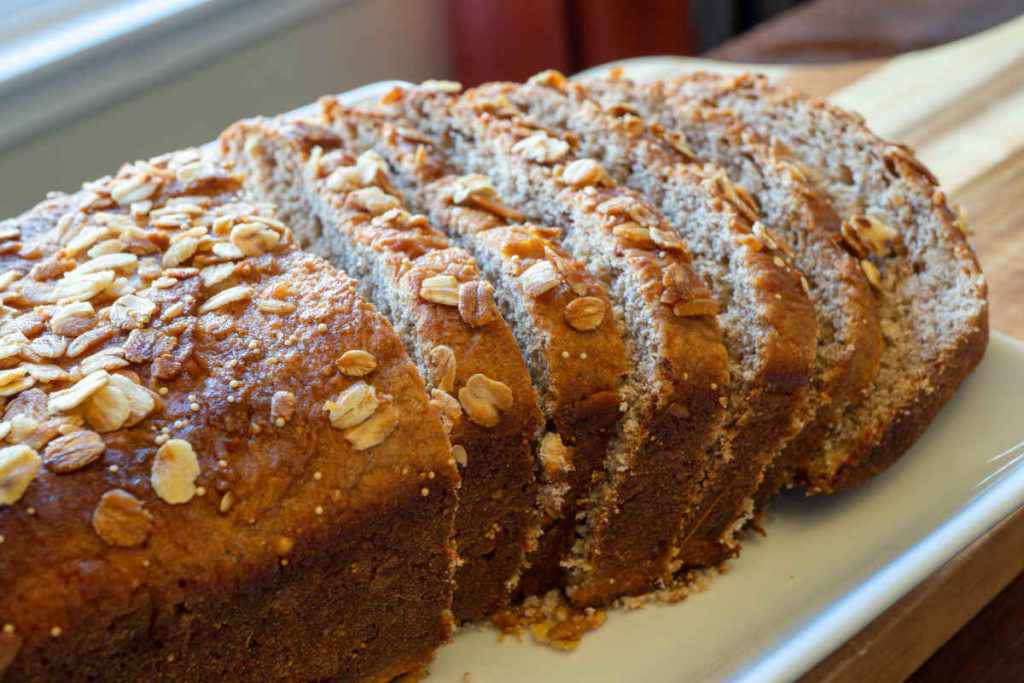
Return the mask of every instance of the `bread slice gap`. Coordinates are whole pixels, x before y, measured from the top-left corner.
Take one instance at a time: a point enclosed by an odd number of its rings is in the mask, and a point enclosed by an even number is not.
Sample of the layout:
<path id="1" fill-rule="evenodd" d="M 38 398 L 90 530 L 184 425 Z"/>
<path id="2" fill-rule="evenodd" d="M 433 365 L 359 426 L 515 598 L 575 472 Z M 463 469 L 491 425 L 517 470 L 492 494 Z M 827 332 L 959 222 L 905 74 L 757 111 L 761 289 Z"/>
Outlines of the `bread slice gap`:
<path id="1" fill-rule="evenodd" d="M 824 443 L 824 452 L 808 482 L 811 493 L 829 493 L 858 484 L 892 465 L 915 441 L 983 356 L 988 340 L 987 286 L 975 255 L 966 240 L 967 227 L 962 212 L 952 210 L 936 179 L 906 146 L 885 141 L 870 131 L 860 116 L 771 83 L 766 77 L 751 75 L 728 77 L 699 73 L 664 84 L 665 92 L 729 111 L 769 141 L 776 154 L 790 161 L 829 199 L 841 219 L 842 244 L 858 261 L 874 288 L 883 344 L 878 375 L 863 400 L 849 405 Z"/>
<path id="2" fill-rule="evenodd" d="M 795 481 L 810 482 L 817 467 L 814 460 L 823 457 L 822 444 L 848 404 L 860 400 L 877 375 L 881 350 L 881 336 L 874 295 L 858 261 L 839 246 L 840 220 L 826 197 L 804 178 L 798 168 L 770 147 L 767 141 L 726 110 L 708 107 L 687 98 L 669 96 L 661 82 L 642 85 L 618 76 L 586 81 L 586 92 L 607 110 L 631 113 L 662 127 L 680 151 L 723 168 L 730 180 L 747 191 L 774 232 L 765 231 L 761 237 L 786 251 L 806 278 L 807 289 L 815 304 L 819 336 L 809 407 L 814 415 L 769 467 L 754 504 L 761 511 L 772 496 Z"/>
<path id="3" fill-rule="evenodd" d="M 473 254 L 482 271 L 495 287 L 495 296 L 526 357 L 548 427 L 541 444 L 542 474 L 543 534 L 518 587 L 519 598 L 539 594 L 567 583 L 561 560 L 570 559 L 575 537 L 576 517 L 603 474 L 604 463 L 621 415 L 619 390 L 628 373 L 627 348 L 605 284 L 558 245 L 559 229 L 522 223 L 523 215 L 503 202 L 488 177 L 480 175 L 455 176 L 430 138 L 377 113 L 342 107 L 334 97 L 322 102 L 322 113 L 328 125 L 354 147 L 376 150 L 390 164 L 396 185 L 413 209 L 428 214 L 434 226 Z"/>
<path id="4" fill-rule="evenodd" d="M 269 205 L 247 197 L 237 177 L 212 152 L 192 149 L 132 163 L 70 195 L 55 193 L 30 211 L 2 223 L 4 234 L 21 245 L 0 255 L 5 284 L 2 336 L 18 384 L 5 380 L 0 517 L 0 678 L 17 681 L 291 679 L 387 680 L 425 666 L 452 631 L 451 580 L 456 561 L 452 532 L 459 478 L 440 419 L 429 410 L 426 388 L 393 329 L 356 291 L 355 283 L 318 257 L 297 251 L 291 229 Z M 332 361 L 348 350 L 374 366 L 359 378 L 343 374 Z M 340 416 L 325 408 L 361 395 L 360 410 Z"/>
<path id="5" fill-rule="evenodd" d="M 724 457 L 681 547 L 678 563 L 683 567 L 714 565 L 740 551 L 737 533 L 753 516 L 755 495 L 771 462 L 806 421 L 810 379 L 816 350 L 817 328 L 813 305 L 802 285 L 802 275 L 779 244 L 773 249 L 757 235 L 768 233 L 753 201 L 717 167 L 699 165 L 656 128 L 648 127 L 641 118 L 624 111 L 604 112 L 582 85 L 570 84 L 558 72 L 545 72 L 523 85 L 495 83 L 474 91 L 480 106 L 517 113 L 531 123 L 572 137 L 575 155 L 600 162 L 612 178 L 645 195 L 666 218 L 672 234 L 684 239 L 694 257 L 693 265 L 719 304 L 723 338 L 730 357 L 730 383 L 726 386 L 727 420 L 719 449 Z"/>
<path id="6" fill-rule="evenodd" d="M 381 102 L 384 111 L 403 117 L 444 146 L 449 163 L 460 172 L 487 174 L 504 201 L 530 218 L 563 228 L 561 246 L 605 280 L 627 329 L 632 371 L 622 394 L 626 412 L 621 427 L 621 447 L 613 450 L 606 466 L 606 475 L 581 521 L 567 593 L 579 605 L 603 604 L 620 596 L 644 593 L 670 582 L 681 529 L 707 480 L 709 447 L 716 440 L 723 419 L 728 360 L 715 318 L 718 306 L 694 271 L 684 244 L 673 237 L 668 225 L 639 194 L 617 184 L 594 162 L 575 166 L 573 183 L 565 181 L 566 164 L 572 161 L 567 141 L 526 125 L 515 117 L 501 118 L 480 107 L 470 94 L 461 99 L 436 88 L 423 87 L 394 91 Z M 630 225 L 632 213 L 666 237 L 661 248 Z"/>
<path id="7" fill-rule="evenodd" d="M 445 419 L 463 481 L 456 521 L 456 539 L 461 562 L 455 577 L 454 613 L 460 621 L 476 621 L 506 606 L 517 582 L 524 557 L 537 543 L 539 520 L 534 448 L 543 424 L 536 393 L 515 340 L 495 305 L 491 285 L 483 281 L 472 257 L 429 226 L 425 216 L 410 214 L 396 195 L 383 160 L 376 153 L 350 154 L 341 138 L 314 120 L 254 119 L 237 123 L 221 136 L 221 147 L 244 175 L 249 191 L 278 205 L 308 249 L 326 256 L 360 283 L 360 291 L 390 319 L 430 386 L 432 405 Z"/>

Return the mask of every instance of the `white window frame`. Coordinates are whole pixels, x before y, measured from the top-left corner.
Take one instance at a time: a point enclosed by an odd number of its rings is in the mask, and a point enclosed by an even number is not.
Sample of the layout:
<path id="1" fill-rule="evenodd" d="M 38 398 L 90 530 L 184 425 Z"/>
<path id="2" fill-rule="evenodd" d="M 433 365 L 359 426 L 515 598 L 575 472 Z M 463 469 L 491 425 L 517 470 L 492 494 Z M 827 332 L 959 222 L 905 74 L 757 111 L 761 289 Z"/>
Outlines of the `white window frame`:
<path id="1" fill-rule="evenodd" d="M 39 17 L 27 16 L 19 23 L 19 14 L 0 30 L 0 152 L 147 87 L 182 71 L 352 0 L 64 0 L 39 9 Z"/>

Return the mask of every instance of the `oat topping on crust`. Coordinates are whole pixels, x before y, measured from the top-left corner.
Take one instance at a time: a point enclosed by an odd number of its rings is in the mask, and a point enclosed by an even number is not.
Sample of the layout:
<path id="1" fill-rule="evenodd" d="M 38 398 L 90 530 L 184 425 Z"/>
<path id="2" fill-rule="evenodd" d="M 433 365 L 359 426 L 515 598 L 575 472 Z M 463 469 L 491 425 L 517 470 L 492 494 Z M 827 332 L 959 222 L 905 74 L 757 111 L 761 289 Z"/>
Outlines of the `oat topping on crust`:
<path id="1" fill-rule="evenodd" d="M 502 382 L 492 379 L 481 373 L 470 376 L 464 387 L 459 390 L 458 395 L 459 401 L 471 421 L 485 427 L 494 427 L 500 422 L 500 412 L 509 410 L 513 405 L 514 397 L 510 388 Z"/>
<path id="2" fill-rule="evenodd" d="M 38 473 L 42 462 L 36 451 L 22 444 L 0 448 L 0 506 L 13 505 L 21 498 Z"/>
<path id="3" fill-rule="evenodd" d="M 377 367 L 377 362 L 375 357 L 369 352 L 360 349 L 348 350 L 340 356 L 336 362 L 336 365 L 341 372 L 346 375 L 356 377 L 361 377 L 367 375 Z"/>
<path id="4" fill-rule="evenodd" d="M 94 529 L 103 541 L 112 546 L 121 547 L 133 547 L 143 544 L 150 534 L 153 519 L 140 500 L 130 493 L 121 489 L 114 489 L 103 494 L 92 515 L 91 523 Z"/>
<path id="5" fill-rule="evenodd" d="M 195 482 L 200 473 L 200 468 L 196 454 L 189 442 L 182 439 L 170 439 L 157 450 L 152 463 L 150 482 L 157 495 L 168 504 L 181 504 L 189 502 L 197 493 Z"/>

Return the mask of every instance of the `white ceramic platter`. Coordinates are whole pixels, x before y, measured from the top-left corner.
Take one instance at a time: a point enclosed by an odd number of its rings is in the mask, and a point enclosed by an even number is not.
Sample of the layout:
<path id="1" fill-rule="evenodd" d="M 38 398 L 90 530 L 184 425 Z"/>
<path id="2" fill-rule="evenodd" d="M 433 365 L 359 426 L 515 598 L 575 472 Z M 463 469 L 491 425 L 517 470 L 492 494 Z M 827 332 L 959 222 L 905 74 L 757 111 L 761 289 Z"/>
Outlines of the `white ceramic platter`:
<path id="1" fill-rule="evenodd" d="M 463 681 L 466 672 L 473 683 L 584 681 L 784 681 L 800 676 L 968 544 L 1024 504 L 1024 344 L 996 332 L 982 364 L 909 453 L 884 474 L 854 491 L 834 497 L 808 498 L 793 494 L 778 501 L 767 524 L 767 538 L 748 536 L 741 557 L 705 591 L 675 605 L 652 605 L 636 611 L 612 611 L 605 626 L 586 636 L 576 651 L 567 654 L 538 646 L 529 637 L 500 639 L 491 627 L 465 630 L 435 658 L 429 682 Z M 374 99 L 397 82 L 370 85 L 343 96 L 351 104 Z"/>
<path id="2" fill-rule="evenodd" d="M 576 651 L 567 654 L 538 646 L 528 637 L 499 641 L 495 630 L 486 627 L 465 631 L 439 653 L 428 681 L 461 681 L 467 671 L 473 683 L 568 681 L 754 681 L 785 681 L 797 678 L 977 537 L 1024 504 L 1024 405 L 1024 344 L 996 333 L 981 365 L 910 452 L 885 473 L 855 491 L 832 497 L 810 498 L 792 494 L 778 502 L 767 525 L 767 538 L 748 536 L 741 557 L 705 591 L 672 606 L 652 605 L 636 611 L 612 611 L 605 625 L 585 637 Z"/>

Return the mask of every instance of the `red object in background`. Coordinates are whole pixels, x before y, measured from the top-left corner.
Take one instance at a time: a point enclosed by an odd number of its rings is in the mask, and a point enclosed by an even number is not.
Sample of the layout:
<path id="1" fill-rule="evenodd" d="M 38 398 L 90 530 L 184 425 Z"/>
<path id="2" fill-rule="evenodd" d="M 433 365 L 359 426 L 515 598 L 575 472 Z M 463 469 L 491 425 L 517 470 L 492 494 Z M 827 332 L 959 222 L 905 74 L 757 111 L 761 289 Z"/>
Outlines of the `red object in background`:
<path id="1" fill-rule="evenodd" d="M 543 69 L 555 68 L 569 74 L 591 66 L 619 58 L 655 54 L 693 54 L 695 43 L 686 0 L 453 0 L 448 0 L 456 78 L 468 87 L 489 80 L 522 80 Z"/>

